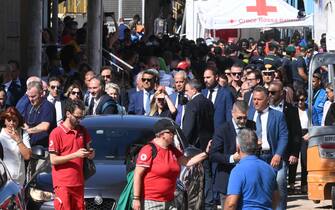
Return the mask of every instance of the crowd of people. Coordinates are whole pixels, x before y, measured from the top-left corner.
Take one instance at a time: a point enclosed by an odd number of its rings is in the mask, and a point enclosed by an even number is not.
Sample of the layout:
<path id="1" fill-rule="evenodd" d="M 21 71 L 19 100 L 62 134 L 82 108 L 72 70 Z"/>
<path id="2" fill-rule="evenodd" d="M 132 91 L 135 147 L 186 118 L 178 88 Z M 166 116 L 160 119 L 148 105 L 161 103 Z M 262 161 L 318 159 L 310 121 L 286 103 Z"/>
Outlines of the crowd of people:
<path id="1" fill-rule="evenodd" d="M 22 78 L 19 63 L 14 60 L 8 61 L 7 74 L 0 89 L 0 101 L 2 128 L 0 135 L 0 140 L 3 150 L 3 159 L 7 165 L 15 181 L 23 186 L 25 177 L 24 161 L 31 159 L 31 146 L 40 145 L 50 149 L 53 168 L 54 184 L 56 195 L 65 200 L 64 192 L 78 197 L 78 186 L 83 187 L 83 178 L 68 179 L 62 174 L 57 173 L 58 169 L 67 166 L 71 169 L 71 160 L 81 168 L 83 163 L 78 158 L 94 158 L 94 152 L 89 146 L 90 138 L 85 128 L 79 126 L 80 120 L 86 115 L 117 114 L 126 114 L 165 117 L 171 118 L 180 126 L 188 142 L 206 153 L 198 158 L 196 162 L 203 161 L 205 177 L 204 183 L 204 209 L 215 209 L 217 204 L 226 202 L 233 205 L 236 199 L 230 195 L 238 195 L 245 201 L 242 205 L 254 205 L 252 195 L 243 196 L 239 178 L 230 179 L 231 175 L 247 169 L 247 162 L 252 162 L 254 158 L 243 158 L 255 154 L 267 163 L 269 168 L 258 170 L 259 176 L 268 175 L 267 179 L 276 179 L 279 195 L 277 209 L 286 209 L 288 191 L 295 192 L 297 164 L 300 156 L 302 174 L 301 179 L 301 193 L 307 193 L 307 162 L 306 153 L 308 140 L 307 127 L 307 98 L 308 66 L 312 55 L 320 51 L 325 52 L 326 48 L 323 36 L 320 47 L 311 40 L 305 40 L 297 34 L 289 41 L 284 39 L 276 40 L 270 35 L 257 41 L 252 38 L 238 40 L 238 42 L 221 40 L 208 42 L 200 38 L 195 41 L 164 35 L 157 37 L 153 35 L 135 41 L 131 39 L 131 30 L 137 27 L 120 26 L 114 33 L 104 34 L 104 48 L 118 56 L 134 68 L 124 66 L 123 70 L 111 66 L 109 61 L 117 62 L 105 55 L 104 63 L 101 69 L 93 69 L 88 65 L 85 50 L 79 47 L 86 41 L 86 27 L 78 29 L 78 24 L 71 18 L 66 18 L 62 23 L 64 30 L 56 37 L 52 38 L 46 29 L 43 34 L 43 43 L 50 44 L 54 38 L 64 45 L 60 51 L 57 46 L 49 45 L 45 48 L 43 69 L 41 77 Z M 335 118 L 333 114 L 335 110 L 333 88 L 331 84 L 327 84 L 328 72 L 327 67 L 321 67 L 313 76 L 313 120 L 313 126 L 333 125 Z M 158 129 L 154 141 L 160 148 L 170 148 L 172 129 Z M 172 167 L 178 168 L 182 165 L 193 165 L 183 155 L 173 151 L 178 160 Z M 140 209 L 140 200 L 155 200 L 146 194 L 135 194 L 134 209 Z M 61 149 L 67 147 L 60 142 L 66 138 L 74 142 L 81 138 L 80 143 L 65 152 Z M 151 172 L 143 174 L 147 170 L 147 162 L 139 160 L 138 176 L 152 176 Z M 257 152 L 244 144 L 254 144 L 253 130 L 257 138 Z M 82 199 L 79 194 L 78 206 L 66 200 L 67 205 L 81 209 Z M 170 203 L 173 198 L 169 195 L 157 201 Z M 273 191 L 275 187 L 271 185 L 268 189 L 257 196 Z M 64 174 L 68 175 L 75 172 L 70 169 Z M 153 167 L 152 173 L 161 173 Z M 209 151 L 208 144 L 212 138 L 212 144 Z M 259 169 L 264 163 L 257 162 Z M 135 188 L 135 193 L 140 193 L 139 189 Z M 244 128 L 249 129 L 239 134 Z M 268 172 L 273 170 L 273 176 Z"/>

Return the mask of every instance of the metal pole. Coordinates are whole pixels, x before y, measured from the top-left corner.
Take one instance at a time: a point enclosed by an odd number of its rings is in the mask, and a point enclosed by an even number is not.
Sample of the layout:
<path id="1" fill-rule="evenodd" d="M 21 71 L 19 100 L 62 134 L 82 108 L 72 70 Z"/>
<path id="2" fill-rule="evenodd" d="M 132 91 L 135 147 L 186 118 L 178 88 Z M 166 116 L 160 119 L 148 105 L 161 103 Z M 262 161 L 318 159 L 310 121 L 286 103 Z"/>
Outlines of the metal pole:
<path id="1" fill-rule="evenodd" d="M 21 39 L 20 42 L 21 48 L 20 53 L 22 68 L 24 72 L 28 77 L 33 75 L 37 76 L 41 76 L 41 66 L 42 58 L 41 60 L 42 48 L 42 41 L 41 43 L 42 35 L 42 0 L 30 0 L 28 1 L 21 1 L 21 22 L 20 35 Z"/>
<path id="2" fill-rule="evenodd" d="M 89 65 L 91 65 L 95 72 L 98 74 L 101 67 L 102 57 L 102 23 L 103 25 L 102 18 L 102 0 L 89 0 L 88 3 L 88 10 L 87 14 L 88 22 L 88 59 Z"/>
<path id="3" fill-rule="evenodd" d="M 179 35 L 180 41 L 182 38 L 182 36 L 185 30 L 186 16 L 186 8 L 188 7 L 185 6 L 183 17 L 182 23 Z"/>
<path id="4" fill-rule="evenodd" d="M 52 28 L 54 39 L 54 40 L 55 45 L 58 41 L 58 0 L 53 0 L 52 3 Z"/>

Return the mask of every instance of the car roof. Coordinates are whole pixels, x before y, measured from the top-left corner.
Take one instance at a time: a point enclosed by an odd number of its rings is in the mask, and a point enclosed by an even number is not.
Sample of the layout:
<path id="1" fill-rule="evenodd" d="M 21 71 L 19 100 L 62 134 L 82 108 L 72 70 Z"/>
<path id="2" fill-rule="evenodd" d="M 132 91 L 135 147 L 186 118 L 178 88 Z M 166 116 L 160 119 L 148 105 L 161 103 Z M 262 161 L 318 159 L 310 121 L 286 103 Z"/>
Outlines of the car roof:
<path id="1" fill-rule="evenodd" d="M 163 118 L 155 117 L 151 117 L 139 115 L 94 115 L 96 116 L 90 115 L 92 116 L 86 116 L 81 122 L 81 124 L 85 127 L 90 128 L 99 127 L 97 128 L 108 127 L 121 127 L 119 128 L 125 127 L 141 129 L 142 128 L 150 128 L 152 129 L 154 124 L 160 119 L 162 119 Z"/>

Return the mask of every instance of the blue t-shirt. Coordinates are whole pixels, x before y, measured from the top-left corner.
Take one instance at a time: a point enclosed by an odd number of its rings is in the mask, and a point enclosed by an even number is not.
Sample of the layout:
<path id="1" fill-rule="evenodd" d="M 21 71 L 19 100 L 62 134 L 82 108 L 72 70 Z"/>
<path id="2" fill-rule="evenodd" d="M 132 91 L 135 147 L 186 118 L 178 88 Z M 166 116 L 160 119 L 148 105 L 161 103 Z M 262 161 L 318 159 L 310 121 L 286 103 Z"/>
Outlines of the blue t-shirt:
<path id="1" fill-rule="evenodd" d="M 236 166 L 232 171 L 229 178 L 228 189 L 227 195 L 240 195 L 238 209 L 249 210 L 261 209 L 270 210 L 272 209 L 272 198 L 273 192 L 277 189 L 276 185 L 276 175 L 273 168 L 265 162 L 255 156 L 251 155 L 243 158 Z"/>
<path id="2" fill-rule="evenodd" d="M 31 103 L 28 104 L 26 108 L 24 118 L 26 123 L 30 128 L 36 126 L 42 122 L 46 122 L 50 123 L 50 126 L 48 131 L 46 132 L 42 132 L 30 135 L 30 142 L 32 146 L 38 144 L 38 145 L 42 145 L 46 147 L 48 146 L 48 136 L 52 129 L 56 127 L 56 113 L 54 105 L 45 99 L 42 99 L 42 100 L 41 104 L 37 107 L 33 107 Z"/>

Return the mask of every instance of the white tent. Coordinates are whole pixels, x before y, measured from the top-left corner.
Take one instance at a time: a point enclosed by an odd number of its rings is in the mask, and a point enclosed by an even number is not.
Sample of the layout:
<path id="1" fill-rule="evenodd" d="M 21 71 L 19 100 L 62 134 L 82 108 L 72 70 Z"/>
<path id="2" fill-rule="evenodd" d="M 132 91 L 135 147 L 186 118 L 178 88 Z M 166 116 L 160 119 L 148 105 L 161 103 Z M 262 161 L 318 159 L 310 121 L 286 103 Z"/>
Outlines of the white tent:
<path id="1" fill-rule="evenodd" d="M 203 1 L 187 0 L 186 5 L 186 13 L 194 13 L 192 14 L 186 14 L 186 27 L 191 28 L 193 25 L 193 29 L 186 29 L 187 35 L 191 35 L 190 38 L 197 38 L 204 29 L 231 29 L 254 28 L 285 27 L 283 28 L 292 27 L 297 27 L 312 26 L 313 22 L 312 15 L 304 18 L 297 18 L 298 14 L 298 10 L 288 4 L 283 0 L 211 0 Z M 195 27 L 197 30 L 193 31 Z"/>

